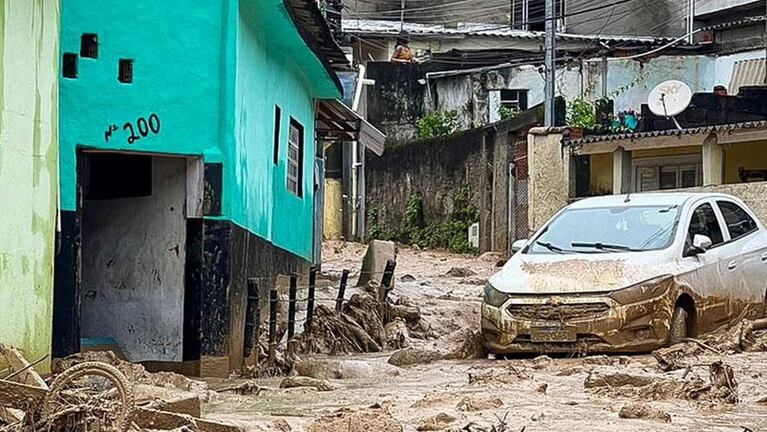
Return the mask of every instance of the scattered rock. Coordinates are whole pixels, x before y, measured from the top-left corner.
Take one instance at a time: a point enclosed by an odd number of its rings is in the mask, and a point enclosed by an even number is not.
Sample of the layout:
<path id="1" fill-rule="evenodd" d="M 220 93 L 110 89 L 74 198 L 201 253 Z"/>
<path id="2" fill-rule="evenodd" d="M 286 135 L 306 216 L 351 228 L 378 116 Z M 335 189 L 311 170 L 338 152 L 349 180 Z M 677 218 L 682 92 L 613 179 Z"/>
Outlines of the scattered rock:
<path id="1" fill-rule="evenodd" d="M 579 403 L 574 401 L 568 401 L 564 402 L 564 405 L 571 406 L 575 406 L 579 405 Z"/>
<path id="2" fill-rule="evenodd" d="M 290 432 L 292 431 L 292 427 L 286 421 L 282 419 L 279 419 L 272 422 L 271 426 L 274 430 L 282 432 Z"/>
<path id="3" fill-rule="evenodd" d="M 356 412 L 342 412 L 332 415 L 322 417 L 314 421 L 309 428 L 307 432 L 369 432 L 373 431 L 380 432 L 402 432 L 403 428 L 388 412 L 382 409 L 370 409 Z"/>
<path id="4" fill-rule="evenodd" d="M 491 410 L 496 410 L 503 406 L 504 404 L 502 400 L 498 398 L 494 398 L 486 397 L 484 398 L 476 396 L 465 396 L 457 405 L 457 409 L 460 411 L 471 412 Z"/>
<path id="5" fill-rule="evenodd" d="M 537 413 L 533 415 L 532 415 L 530 419 L 534 422 L 542 421 L 545 417 L 545 414 L 543 413 Z"/>
<path id="6" fill-rule="evenodd" d="M 452 267 L 446 274 L 447 276 L 454 277 L 468 277 L 475 276 L 476 272 L 468 268 L 462 267 Z"/>
<path id="7" fill-rule="evenodd" d="M 515 384 L 521 381 L 532 379 L 532 375 L 528 370 L 509 364 L 504 367 L 496 368 L 484 369 L 478 372 L 468 374 L 468 380 L 469 384 L 485 387 L 501 386 L 506 385 Z"/>
<path id="8" fill-rule="evenodd" d="M 444 341 L 440 341 L 438 347 L 416 347 L 412 346 L 394 353 L 389 359 L 389 364 L 397 366 L 401 366 L 430 363 L 439 360 L 472 359 L 485 358 L 486 352 L 481 342 L 481 337 L 480 333 L 468 328 L 462 328 L 447 337 Z"/>
<path id="9" fill-rule="evenodd" d="M 548 385 L 549 384 L 545 383 L 539 386 L 536 391 L 545 395 L 546 394 L 547 394 Z"/>
<path id="10" fill-rule="evenodd" d="M 495 267 L 499 268 L 504 266 L 508 261 L 509 260 L 503 259 L 502 260 L 498 260 L 495 264 Z"/>
<path id="11" fill-rule="evenodd" d="M 401 374 L 399 368 L 386 363 L 374 361 L 350 360 L 330 358 L 324 359 L 305 358 L 298 362 L 294 366 L 294 372 L 300 376 L 309 377 L 322 380 L 337 380 L 360 379 L 375 377 L 381 378 L 395 376 Z"/>
<path id="12" fill-rule="evenodd" d="M 237 384 L 217 389 L 216 391 L 220 393 L 231 393 L 241 395 L 254 395 L 256 396 L 260 394 L 262 390 L 258 385 L 251 381 L 248 381 Z"/>
<path id="13" fill-rule="evenodd" d="M 498 252 L 494 252 L 490 251 L 482 254 L 478 257 L 481 260 L 487 262 L 494 262 L 505 258 L 503 253 Z"/>
<path id="14" fill-rule="evenodd" d="M 552 363 L 553 365 L 553 359 L 548 356 L 544 355 L 542 355 L 537 357 L 532 360 L 532 368 L 535 369 L 543 369 L 550 366 Z"/>
<path id="15" fill-rule="evenodd" d="M 314 388 L 319 391 L 332 391 L 337 389 L 336 386 L 327 381 L 308 377 L 299 376 L 287 377 L 282 380 L 279 387 L 284 389 L 300 387 L 309 387 Z"/>
<path id="16" fill-rule="evenodd" d="M 664 411 L 656 409 L 645 403 L 631 403 L 622 407 L 619 412 L 619 417 L 626 419 L 640 419 L 658 421 L 668 423 L 672 422 L 670 414 Z"/>
<path id="17" fill-rule="evenodd" d="M 445 413 L 441 413 L 429 418 L 423 423 L 417 427 L 417 431 L 439 431 L 447 429 L 450 425 L 456 421 L 456 418 L 452 416 Z"/>
<path id="18" fill-rule="evenodd" d="M 404 275 L 400 277 L 400 279 L 401 282 L 407 282 L 405 283 L 412 282 L 416 282 L 416 278 L 413 275 L 407 274 Z"/>

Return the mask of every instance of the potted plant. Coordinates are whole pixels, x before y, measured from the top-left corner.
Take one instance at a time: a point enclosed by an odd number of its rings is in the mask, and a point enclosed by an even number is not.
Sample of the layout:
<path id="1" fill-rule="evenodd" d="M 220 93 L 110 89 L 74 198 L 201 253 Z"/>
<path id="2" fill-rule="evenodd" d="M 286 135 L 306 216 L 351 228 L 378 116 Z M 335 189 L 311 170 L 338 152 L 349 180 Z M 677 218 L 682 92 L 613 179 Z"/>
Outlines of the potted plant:
<path id="1" fill-rule="evenodd" d="M 571 129 L 570 136 L 572 138 L 579 138 L 583 136 L 584 130 L 593 129 L 596 124 L 596 115 L 594 105 L 582 98 L 577 98 L 569 104 L 567 112 L 567 126 Z"/>

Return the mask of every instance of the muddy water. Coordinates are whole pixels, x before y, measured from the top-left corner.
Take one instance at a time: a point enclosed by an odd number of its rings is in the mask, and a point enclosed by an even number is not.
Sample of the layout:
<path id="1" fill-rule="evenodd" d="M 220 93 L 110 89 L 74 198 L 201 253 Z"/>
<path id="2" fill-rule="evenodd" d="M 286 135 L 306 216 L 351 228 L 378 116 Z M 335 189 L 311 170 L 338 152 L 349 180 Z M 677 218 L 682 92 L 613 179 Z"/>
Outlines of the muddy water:
<path id="1" fill-rule="evenodd" d="M 658 370 L 654 359 L 647 355 L 627 358 L 607 357 L 580 359 L 558 358 L 547 362 L 533 359 L 445 361 L 399 369 L 397 376 L 371 376 L 350 380 L 334 380 L 337 390 L 325 392 L 302 388 L 279 390 L 279 379 L 263 379 L 256 382 L 265 389 L 257 396 L 217 395 L 203 407 L 204 417 L 236 423 L 249 431 L 307 431 L 316 418 L 342 411 L 369 413 L 371 405 L 380 406 L 402 424 L 404 431 L 414 431 L 428 419 L 442 413 L 454 418 L 444 429 L 459 431 L 471 422 L 490 427 L 504 417 L 510 431 L 596 431 L 743 431 L 745 427 L 755 431 L 767 430 L 767 406 L 756 402 L 767 395 L 767 353 L 748 353 L 724 357 L 725 362 L 733 367 L 738 384 L 739 403 L 735 405 L 691 401 L 674 394 L 659 400 L 643 400 L 606 389 L 585 389 L 584 383 L 590 371 L 604 363 L 613 364 L 618 370 L 632 374 L 680 378 L 682 371 L 664 374 Z M 458 328 L 476 325 L 483 280 L 494 272 L 494 261 L 452 256 L 437 252 L 400 251 L 395 295 L 408 297 L 419 305 L 424 316 L 441 336 Z M 324 271 L 340 273 L 343 268 L 354 269 L 365 249 L 357 245 L 338 244 L 326 245 Z M 619 418 L 618 412 L 624 405 L 643 401 L 671 415 L 671 422 Z M 477 274 L 466 278 L 450 278 L 445 276 L 450 267 L 467 267 Z M 390 353 L 341 357 L 375 363 L 385 363 Z M 701 364 L 721 358 L 714 355 L 697 359 Z M 415 276 L 415 282 L 398 281 L 403 274 Z M 469 412 L 461 408 L 469 405 L 479 410 Z M 692 371 L 706 377 L 705 369 Z"/>

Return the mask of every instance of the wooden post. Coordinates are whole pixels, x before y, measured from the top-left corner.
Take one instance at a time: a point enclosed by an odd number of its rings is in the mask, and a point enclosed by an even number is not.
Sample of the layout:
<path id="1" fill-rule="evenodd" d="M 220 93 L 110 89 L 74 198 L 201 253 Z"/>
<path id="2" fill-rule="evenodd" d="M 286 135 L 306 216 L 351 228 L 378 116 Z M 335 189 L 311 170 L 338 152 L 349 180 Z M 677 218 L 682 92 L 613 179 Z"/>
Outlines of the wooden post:
<path id="1" fill-rule="evenodd" d="M 396 261 L 389 259 L 386 263 L 381 285 L 379 289 L 380 312 L 383 326 L 388 322 L 387 309 L 387 298 L 391 288 L 395 267 L 396 269 Z"/>
<path id="2" fill-rule="evenodd" d="M 248 357 L 255 351 L 256 359 L 255 364 L 258 364 L 258 348 L 260 332 L 260 323 L 259 292 L 257 278 L 248 278 L 247 287 L 248 292 L 246 304 L 246 313 L 243 356 Z"/>
<path id="3" fill-rule="evenodd" d="M 313 319 L 315 298 L 315 291 L 316 279 L 317 267 L 311 266 L 309 272 L 309 283 L 307 299 L 307 308 L 305 326 L 305 332 L 309 332 L 311 328 L 311 324 Z"/>
<path id="4" fill-rule="evenodd" d="M 268 359 L 268 363 L 271 367 L 274 364 L 276 352 L 276 332 L 278 305 L 278 295 L 276 288 L 272 288 L 270 292 L 270 304 L 269 327 L 269 336 Z"/>
<path id="5" fill-rule="evenodd" d="M 339 287 L 338 296 L 336 302 L 336 306 L 335 308 L 337 312 L 341 312 L 343 304 L 344 297 L 349 275 L 349 270 L 343 270 L 341 279 Z"/>
<path id="6" fill-rule="evenodd" d="M 290 341 L 294 335 L 295 331 L 296 300 L 297 296 L 297 275 L 291 275 L 290 278 L 289 294 L 288 313 L 288 341 Z"/>

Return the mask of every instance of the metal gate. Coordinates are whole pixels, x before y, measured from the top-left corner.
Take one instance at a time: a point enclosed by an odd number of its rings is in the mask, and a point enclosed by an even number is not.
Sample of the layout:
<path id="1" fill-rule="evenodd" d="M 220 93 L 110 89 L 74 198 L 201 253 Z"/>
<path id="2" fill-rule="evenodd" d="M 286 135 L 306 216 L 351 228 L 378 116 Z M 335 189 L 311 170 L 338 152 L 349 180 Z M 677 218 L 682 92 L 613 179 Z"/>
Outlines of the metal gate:
<path id="1" fill-rule="evenodd" d="M 517 240 L 528 238 L 530 234 L 528 220 L 528 175 L 527 144 L 526 140 L 520 139 L 515 142 L 513 162 L 510 164 L 509 201 L 510 209 L 509 214 L 510 218 L 509 223 L 509 245 Z"/>

